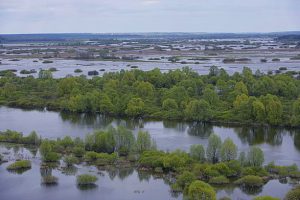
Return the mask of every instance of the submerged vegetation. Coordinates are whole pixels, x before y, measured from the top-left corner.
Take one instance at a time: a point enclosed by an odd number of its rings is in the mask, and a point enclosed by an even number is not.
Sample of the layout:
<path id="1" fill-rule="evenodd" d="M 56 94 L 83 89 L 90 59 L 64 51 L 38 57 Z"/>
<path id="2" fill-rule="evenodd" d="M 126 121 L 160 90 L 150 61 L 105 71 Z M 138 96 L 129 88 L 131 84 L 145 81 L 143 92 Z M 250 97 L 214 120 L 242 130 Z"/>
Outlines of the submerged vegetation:
<path id="1" fill-rule="evenodd" d="M 11 164 L 7 167 L 7 170 L 17 170 L 30 169 L 31 167 L 31 162 L 28 160 L 19 160 L 21 161 L 17 161 Z"/>
<path id="2" fill-rule="evenodd" d="M 83 162 L 101 168 L 122 167 L 133 167 L 141 171 L 149 172 L 173 177 L 173 181 L 170 182 L 172 192 L 182 192 L 184 196 L 190 199 L 216 199 L 216 193 L 212 186 L 218 186 L 231 184 L 235 184 L 244 190 L 247 189 L 258 191 L 268 180 L 276 178 L 299 178 L 300 173 L 296 165 L 288 166 L 276 166 L 273 162 L 263 167 L 264 155 L 261 149 L 254 146 L 250 148 L 248 152 L 241 152 L 238 156 L 238 150 L 236 145 L 231 139 L 227 138 L 223 141 L 215 134 L 210 134 L 206 148 L 200 144 L 192 145 L 189 152 L 178 150 L 168 152 L 157 150 L 155 141 L 152 140 L 148 132 L 138 132 L 136 136 L 130 131 L 121 126 L 117 127 L 111 126 L 104 130 L 98 130 L 92 133 L 86 135 L 85 139 L 66 137 L 53 140 L 39 138 L 39 143 L 29 143 L 29 144 L 38 147 L 42 159 L 41 170 L 46 170 L 46 172 L 42 177 L 42 184 L 47 185 L 54 185 L 58 183 L 58 179 L 47 172 L 48 169 L 59 166 L 58 160 L 63 159 L 65 166 L 61 169 L 74 168 L 73 164 L 79 164 Z M 12 143 L 28 144 L 28 140 L 28 136 L 24 136 L 20 133 L 8 130 L 0 133 L 0 137 L 2 141 L 8 141 Z M 80 189 L 90 189 L 85 186 L 96 187 L 97 176 L 87 174 L 77 175 L 77 184 Z M 6 169 L 31 168 L 31 163 L 27 160 L 21 160 L 14 163 Z"/>
<path id="3" fill-rule="evenodd" d="M 58 178 L 54 176 L 50 175 L 46 175 L 48 176 L 43 176 L 42 179 L 42 184 L 47 185 L 56 185 L 58 182 Z"/>
<path id="4" fill-rule="evenodd" d="M 28 108 L 45 108 L 73 112 L 86 112 L 99 113 L 117 116 L 139 117 L 163 119 L 181 119 L 193 121 L 201 121 L 235 123 L 249 123 L 291 126 L 300 126 L 300 119 L 300 81 L 293 74 L 288 72 L 274 75 L 267 75 L 258 71 L 254 73 L 248 68 L 244 68 L 243 72 L 230 75 L 224 70 L 212 66 L 208 75 L 200 75 L 186 67 L 181 70 L 175 70 L 163 73 L 158 69 L 147 71 L 135 70 L 106 73 L 101 77 L 94 77 L 88 80 L 85 76 L 52 79 L 51 71 L 45 70 L 39 72 L 39 78 L 28 77 L 24 78 L 10 76 L 8 72 L 0 80 L 0 104 Z"/>
<path id="5" fill-rule="evenodd" d="M 99 179 L 96 176 L 87 174 L 81 174 L 83 175 L 78 175 L 77 178 L 77 184 L 80 185 L 91 185 L 95 184 L 95 182 Z"/>
<path id="6" fill-rule="evenodd" d="M 288 192 L 285 197 L 285 200 L 293 200 L 300 199 L 300 185 L 297 186 Z"/>

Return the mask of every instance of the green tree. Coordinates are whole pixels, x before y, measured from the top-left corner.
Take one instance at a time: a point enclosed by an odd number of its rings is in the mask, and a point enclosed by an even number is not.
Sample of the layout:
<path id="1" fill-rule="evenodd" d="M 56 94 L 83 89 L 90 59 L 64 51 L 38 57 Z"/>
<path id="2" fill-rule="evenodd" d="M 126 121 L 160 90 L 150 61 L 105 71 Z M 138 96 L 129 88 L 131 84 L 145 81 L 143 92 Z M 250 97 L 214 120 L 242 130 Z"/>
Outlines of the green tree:
<path id="1" fill-rule="evenodd" d="M 203 162 L 205 161 L 205 150 L 203 146 L 199 144 L 200 145 L 191 145 L 190 148 L 190 156 L 194 159 L 198 161 Z"/>
<path id="2" fill-rule="evenodd" d="M 189 187 L 188 190 L 188 196 L 190 200 L 216 200 L 216 193 L 212 187 L 208 184 L 204 182 L 197 180 L 193 182 L 192 182 Z"/>
<path id="3" fill-rule="evenodd" d="M 35 131 L 32 131 L 28 136 L 24 138 L 26 143 L 35 145 L 39 145 L 41 143 L 41 139 L 37 134 Z"/>
<path id="4" fill-rule="evenodd" d="M 142 153 L 143 152 L 151 149 L 152 145 L 151 144 L 151 137 L 149 133 L 147 132 L 139 131 L 137 137 L 136 147 L 138 152 Z"/>
<path id="5" fill-rule="evenodd" d="M 162 106 L 163 110 L 169 111 L 178 109 L 178 107 L 177 102 L 173 99 L 167 98 L 169 99 L 165 99 L 163 102 Z"/>
<path id="6" fill-rule="evenodd" d="M 236 95 L 240 95 L 243 94 L 248 95 L 248 91 L 247 87 L 244 83 L 240 81 L 241 82 L 237 82 L 235 86 L 234 91 Z"/>
<path id="7" fill-rule="evenodd" d="M 114 105 L 112 104 L 111 100 L 107 94 L 103 93 L 101 93 L 99 99 L 99 106 L 100 112 L 106 114 L 113 113 L 114 109 Z"/>
<path id="8" fill-rule="evenodd" d="M 220 138 L 219 136 L 215 134 L 211 134 L 208 139 L 208 145 L 206 150 L 207 160 L 211 162 L 212 163 L 217 163 L 219 160 L 220 155 L 220 151 L 222 143 Z"/>
<path id="9" fill-rule="evenodd" d="M 221 159 L 223 162 L 228 161 L 235 160 L 237 156 L 237 147 L 234 143 L 230 138 L 227 138 L 222 145 L 221 150 Z"/>
<path id="10" fill-rule="evenodd" d="M 208 102 L 211 106 L 217 106 L 219 103 L 220 102 L 219 97 L 215 91 L 208 87 L 206 87 L 203 92 L 203 99 Z"/>
<path id="11" fill-rule="evenodd" d="M 257 122 L 261 122 L 261 123 L 265 121 L 266 117 L 266 113 L 264 104 L 261 101 L 257 100 L 253 102 L 252 105 L 253 109 L 253 113 L 254 117 Z"/>
<path id="12" fill-rule="evenodd" d="M 87 111 L 86 106 L 85 100 L 84 96 L 83 96 L 79 94 L 80 95 L 72 96 L 71 96 L 68 102 L 67 108 L 72 112 L 85 112 Z"/>
<path id="13" fill-rule="evenodd" d="M 128 154 L 134 147 L 135 143 L 135 139 L 133 133 L 129 130 L 124 127 L 120 126 L 119 125 L 116 129 L 112 127 L 108 129 L 108 133 L 109 132 L 114 135 L 114 139 L 116 144 L 116 148 L 115 150 L 121 155 L 128 155 Z"/>
<path id="14" fill-rule="evenodd" d="M 141 116 L 144 112 L 144 105 L 145 107 L 143 100 L 140 98 L 132 98 L 129 102 L 127 106 L 127 107 L 126 111 L 125 111 L 127 115 L 137 117 L 137 116 Z"/>
<path id="15" fill-rule="evenodd" d="M 242 119 L 247 120 L 251 119 L 251 104 L 249 104 L 250 97 L 245 94 L 242 94 L 237 96 L 233 104 L 234 106 L 234 110 L 237 114 L 238 119 Z"/>
<path id="16" fill-rule="evenodd" d="M 152 98 L 154 95 L 154 88 L 152 84 L 148 82 L 140 81 L 142 82 L 138 81 L 140 82 L 136 82 L 134 85 L 137 95 L 141 98 Z"/>
<path id="17" fill-rule="evenodd" d="M 241 165 L 242 166 L 246 166 L 247 164 L 247 160 L 245 152 L 240 152 L 240 154 L 238 160 Z"/>
<path id="18" fill-rule="evenodd" d="M 41 79 L 49 79 L 53 78 L 52 72 L 49 70 L 40 70 L 38 74 L 38 77 Z"/>
<path id="19" fill-rule="evenodd" d="M 95 137 L 93 148 L 94 151 L 98 152 L 113 153 L 115 150 L 115 141 L 114 136 L 111 132 L 101 131 L 97 131 L 95 132 L 94 133 L 94 139 Z"/>
<path id="20" fill-rule="evenodd" d="M 264 161 L 264 154 L 262 150 L 258 147 L 251 147 L 249 152 L 248 153 L 247 158 L 247 162 L 250 166 L 257 167 L 261 167 Z"/>
<path id="21" fill-rule="evenodd" d="M 170 89 L 168 91 L 167 89 L 164 95 L 164 100 L 167 99 L 174 99 L 176 101 L 177 105 L 179 105 L 180 106 L 182 102 L 186 101 L 188 99 L 188 95 L 186 89 L 184 87 L 180 86 L 174 86 Z"/>
<path id="22" fill-rule="evenodd" d="M 281 102 L 279 98 L 276 96 L 268 94 L 268 95 L 262 98 L 265 105 L 267 115 L 267 119 L 270 124 L 274 125 L 278 125 L 282 121 L 283 107 Z"/>
<path id="23" fill-rule="evenodd" d="M 297 99 L 297 100 L 293 102 L 292 111 L 293 115 L 291 120 L 291 124 L 294 126 L 300 125 L 300 98 Z"/>
<path id="24" fill-rule="evenodd" d="M 76 88 L 78 84 L 77 83 L 75 79 L 76 78 L 71 77 L 69 78 L 61 79 L 58 85 L 59 94 L 62 96 L 66 95 L 70 95 L 73 90 L 74 89 Z"/>
<path id="25" fill-rule="evenodd" d="M 61 139 L 59 143 L 64 149 L 73 147 L 74 145 L 74 143 L 71 137 L 69 136 L 65 136 L 62 140 Z"/>
<path id="26" fill-rule="evenodd" d="M 220 72 L 220 69 L 216 66 L 211 66 L 209 70 L 209 76 L 218 76 Z"/>
<path id="27" fill-rule="evenodd" d="M 12 97 L 17 89 L 16 85 L 15 84 L 10 82 L 6 82 L 2 88 L 1 95 L 7 98 Z"/>
<path id="28" fill-rule="evenodd" d="M 185 114 L 188 119 L 198 120 L 202 120 L 206 121 L 210 119 L 212 116 L 212 112 L 210 106 L 208 102 L 202 99 L 200 100 L 192 100 L 187 106 L 185 110 Z"/>
<path id="29" fill-rule="evenodd" d="M 40 146 L 39 150 L 42 157 L 42 158 L 46 158 L 46 157 L 52 150 L 52 146 L 50 142 L 51 141 L 45 140 L 43 140 Z"/>

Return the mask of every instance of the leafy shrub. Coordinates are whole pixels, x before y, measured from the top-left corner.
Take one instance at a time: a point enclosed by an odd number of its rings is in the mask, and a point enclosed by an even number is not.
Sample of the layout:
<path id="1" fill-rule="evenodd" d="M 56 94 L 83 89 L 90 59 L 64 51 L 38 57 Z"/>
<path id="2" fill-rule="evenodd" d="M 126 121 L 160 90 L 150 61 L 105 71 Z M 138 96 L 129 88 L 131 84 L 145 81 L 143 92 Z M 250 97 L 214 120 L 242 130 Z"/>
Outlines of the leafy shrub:
<path id="1" fill-rule="evenodd" d="M 282 177 L 286 177 L 289 176 L 293 178 L 297 178 L 300 177 L 300 171 L 299 173 L 297 165 L 285 166 L 277 166 L 273 163 L 275 162 L 271 162 L 264 168 L 269 172 L 275 174 L 277 174 Z"/>
<path id="2" fill-rule="evenodd" d="M 8 130 L 7 130 L 3 132 L 0 132 L 0 141 L 3 142 L 18 143 L 22 143 L 23 135 L 23 134 L 16 131 Z"/>
<path id="3" fill-rule="evenodd" d="M 64 162 L 65 162 L 67 166 L 72 166 L 72 165 L 77 163 L 78 161 L 78 160 L 75 156 L 71 155 L 69 156 L 64 157 Z"/>
<path id="4" fill-rule="evenodd" d="M 188 189 L 188 194 L 189 200 L 216 200 L 216 193 L 212 187 L 208 184 L 204 182 L 198 180 L 193 182 L 192 182 Z"/>
<path id="5" fill-rule="evenodd" d="M 50 175 L 46 175 L 48 176 L 43 176 L 42 179 L 42 184 L 49 185 L 53 185 L 58 183 L 58 178 L 54 176 Z"/>
<path id="6" fill-rule="evenodd" d="M 226 164 L 229 169 L 227 176 L 230 177 L 236 177 L 240 175 L 242 170 L 242 168 L 240 162 L 236 160 L 233 160 L 226 163 Z"/>
<path id="7" fill-rule="evenodd" d="M 117 154 L 115 153 L 110 154 L 106 153 L 89 152 L 86 152 L 84 159 L 88 162 L 95 162 L 96 165 L 106 165 L 111 164 L 117 160 Z"/>
<path id="8" fill-rule="evenodd" d="M 208 166 L 210 167 L 205 168 L 203 172 L 203 178 L 208 179 L 208 180 L 213 177 L 217 177 L 221 175 L 217 170 L 212 168 L 212 166 Z"/>
<path id="9" fill-rule="evenodd" d="M 281 199 L 269 196 L 259 196 L 261 197 L 257 197 L 252 200 L 279 200 Z"/>
<path id="10" fill-rule="evenodd" d="M 263 179 L 261 177 L 250 175 L 246 176 L 245 176 L 241 178 L 234 182 L 237 184 L 241 186 L 250 187 L 259 187 L 263 185 Z"/>
<path id="11" fill-rule="evenodd" d="M 77 73 L 81 73 L 83 71 L 80 69 L 75 69 L 74 72 Z"/>
<path id="12" fill-rule="evenodd" d="M 102 165 L 106 165 L 113 164 L 117 159 L 117 154 L 115 153 L 110 154 L 104 153 L 98 153 L 96 163 L 96 165 L 100 166 Z"/>
<path id="13" fill-rule="evenodd" d="M 82 147 L 74 147 L 73 150 L 73 154 L 77 157 L 83 157 L 85 153 L 85 149 Z"/>
<path id="14" fill-rule="evenodd" d="M 46 156 L 44 156 L 43 161 L 46 162 L 56 162 L 60 159 L 60 155 L 58 153 L 52 152 L 48 152 L 50 153 L 46 154 Z"/>
<path id="15" fill-rule="evenodd" d="M 196 178 L 194 174 L 190 172 L 186 171 L 185 170 L 182 174 L 177 177 L 177 181 L 176 182 L 180 188 L 181 187 L 183 190 L 186 186 L 187 188 L 192 182 L 196 180 Z"/>
<path id="16" fill-rule="evenodd" d="M 150 168 L 163 167 L 163 159 L 165 155 L 166 154 L 162 151 L 146 151 L 142 153 L 140 158 L 139 161 L 140 167 L 148 167 Z"/>
<path id="17" fill-rule="evenodd" d="M 205 150 L 203 146 L 201 145 L 191 145 L 190 148 L 190 156 L 194 159 L 198 161 L 203 162 L 205 161 Z"/>
<path id="18" fill-rule="evenodd" d="M 41 63 L 47 64 L 50 63 L 53 63 L 53 61 L 49 60 L 45 60 Z"/>
<path id="19" fill-rule="evenodd" d="M 58 71 L 55 67 L 52 67 L 48 69 L 49 71 L 53 72 Z"/>
<path id="20" fill-rule="evenodd" d="M 228 178 L 227 178 L 224 176 L 219 176 L 217 177 L 212 177 L 209 181 L 210 184 L 222 185 L 223 184 L 228 184 L 229 182 Z"/>
<path id="21" fill-rule="evenodd" d="M 297 185 L 297 186 L 289 191 L 286 195 L 284 199 L 287 200 L 299 200 L 300 198 L 300 185 Z"/>
<path id="22" fill-rule="evenodd" d="M 77 178 L 77 185 L 91 185 L 95 184 L 95 182 L 99 179 L 96 176 L 87 174 L 81 174 L 83 175 L 78 175 Z"/>
<path id="23" fill-rule="evenodd" d="M 163 167 L 168 170 L 175 171 L 178 169 L 186 166 L 190 160 L 190 158 L 188 154 L 182 151 L 178 150 L 171 153 L 165 155 L 163 159 Z"/>
<path id="24" fill-rule="evenodd" d="M 224 163 L 219 163 L 212 165 L 212 169 L 217 171 L 221 174 L 227 176 L 230 172 L 230 170 L 228 166 Z"/>
<path id="25" fill-rule="evenodd" d="M 11 164 L 7 167 L 8 170 L 12 170 L 25 169 L 31 168 L 31 162 L 28 160 L 19 160 L 21 161 L 17 161 Z"/>
<path id="26" fill-rule="evenodd" d="M 261 176 L 267 176 L 268 174 L 268 173 L 264 168 L 258 167 L 245 167 L 243 168 L 242 169 L 242 175 L 244 176 L 248 175 Z"/>
<path id="27" fill-rule="evenodd" d="M 89 151 L 90 152 L 86 152 L 84 156 L 84 159 L 88 162 L 92 162 L 96 160 L 98 156 L 98 153 L 97 152 Z"/>

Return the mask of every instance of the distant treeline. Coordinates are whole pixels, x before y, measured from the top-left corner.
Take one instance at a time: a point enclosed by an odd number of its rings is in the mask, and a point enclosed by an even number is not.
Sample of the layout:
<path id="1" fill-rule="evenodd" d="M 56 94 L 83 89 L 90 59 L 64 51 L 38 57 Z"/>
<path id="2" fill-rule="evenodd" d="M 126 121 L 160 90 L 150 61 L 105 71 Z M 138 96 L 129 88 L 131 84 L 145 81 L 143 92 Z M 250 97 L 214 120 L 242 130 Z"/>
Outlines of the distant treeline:
<path id="1" fill-rule="evenodd" d="M 200 75 L 187 67 L 181 70 L 175 70 L 163 73 L 158 69 L 147 71 L 135 70 L 106 73 L 101 77 L 96 77 L 89 79 L 83 76 L 53 79 L 50 71 L 41 71 L 38 78 L 29 77 L 23 78 L 13 76 L 13 72 L 8 71 L 0 80 L 0 104 L 25 108 L 42 108 L 47 107 L 48 109 L 75 112 L 84 112 L 99 113 L 117 116 L 137 117 L 163 119 L 175 119 L 191 121 L 209 121 L 247 123 L 252 123 L 291 126 L 300 126 L 300 81 L 292 74 L 287 74 L 266 75 L 257 70 L 254 74 L 249 68 L 244 68 L 242 72 L 229 75 L 225 70 L 211 67 L 209 75 Z"/>
<path id="2" fill-rule="evenodd" d="M 278 37 L 288 35 L 298 35 L 299 37 L 300 32 L 285 32 L 263 33 L 182 33 L 178 32 L 172 33 L 137 33 L 100 33 L 96 34 L 88 33 L 68 33 L 46 34 L 0 34 L 0 43 L 27 42 L 39 42 L 62 41 L 85 40 L 132 40 L 136 39 L 138 40 L 143 39 L 147 40 L 151 39 L 158 40 L 165 40 L 192 39 L 221 39 L 242 38 L 265 37 Z"/>

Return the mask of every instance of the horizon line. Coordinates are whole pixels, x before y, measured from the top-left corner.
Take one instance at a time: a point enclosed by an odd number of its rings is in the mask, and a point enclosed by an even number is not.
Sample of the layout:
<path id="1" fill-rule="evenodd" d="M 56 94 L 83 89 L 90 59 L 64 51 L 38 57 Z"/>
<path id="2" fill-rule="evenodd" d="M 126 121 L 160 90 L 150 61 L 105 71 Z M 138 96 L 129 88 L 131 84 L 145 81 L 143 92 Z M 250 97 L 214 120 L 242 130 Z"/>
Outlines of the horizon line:
<path id="1" fill-rule="evenodd" d="M 197 32 L 193 31 L 189 32 L 177 31 L 160 31 L 140 32 L 43 32 L 22 33 L 0 33 L 0 35 L 34 35 L 53 34 L 96 34 L 94 35 L 101 34 L 119 34 L 117 35 L 126 34 L 267 34 L 286 33 L 295 33 L 299 32 L 300 35 L 300 30 L 288 30 L 286 31 L 280 31 L 260 32 Z"/>

